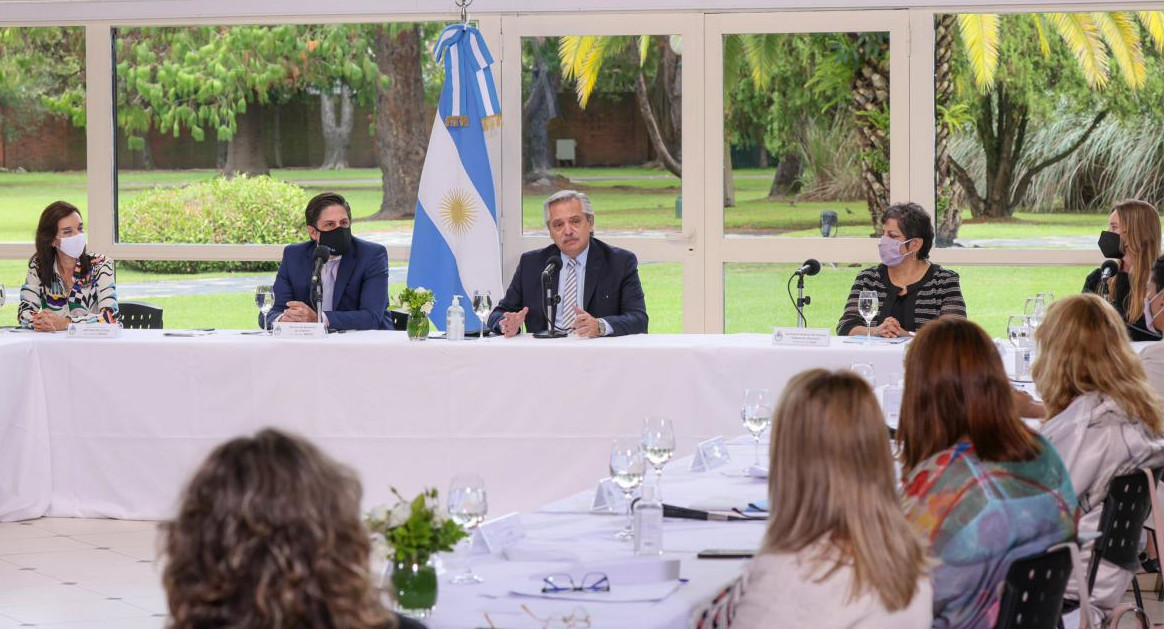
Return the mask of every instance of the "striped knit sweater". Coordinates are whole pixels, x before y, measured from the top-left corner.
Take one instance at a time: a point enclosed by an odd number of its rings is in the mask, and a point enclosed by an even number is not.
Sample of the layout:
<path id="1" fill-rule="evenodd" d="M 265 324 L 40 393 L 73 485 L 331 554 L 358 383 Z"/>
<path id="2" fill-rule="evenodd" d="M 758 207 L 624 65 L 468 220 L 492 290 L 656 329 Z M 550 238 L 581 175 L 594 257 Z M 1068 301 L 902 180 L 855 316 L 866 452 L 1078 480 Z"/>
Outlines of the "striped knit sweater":
<path id="1" fill-rule="evenodd" d="M 879 325 L 894 308 L 897 300 L 904 300 L 904 314 L 898 322 L 907 331 L 915 331 L 926 323 L 944 315 L 966 316 L 966 306 L 961 293 L 958 274 L 932 263 L 922 279 L 908 287 L 906 295 L 899 295 L 896 286 L 890 291 L 891 284 L 886 266 L 882 263 L 876 267 L 865 269 L 858 274 L 851 289 L 845 309 L 837 325 L 837 335 L 846 336 L 855 326 L 865 326 L 865 321 L 858 312 L 858 298 L 861 291 L 872 290 L 878 292 L 880 308 L 872 321 L 874 326 Z"/>

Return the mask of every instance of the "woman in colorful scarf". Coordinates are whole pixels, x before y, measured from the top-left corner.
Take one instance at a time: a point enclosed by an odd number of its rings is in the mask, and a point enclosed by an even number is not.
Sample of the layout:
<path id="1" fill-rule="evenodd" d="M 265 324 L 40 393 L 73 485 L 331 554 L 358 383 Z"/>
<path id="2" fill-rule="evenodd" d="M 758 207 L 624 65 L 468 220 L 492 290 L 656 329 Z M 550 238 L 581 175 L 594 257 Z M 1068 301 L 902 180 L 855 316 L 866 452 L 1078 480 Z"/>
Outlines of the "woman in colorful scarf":
<path id="1" fill-rule="evenodd" d="M 989 629 L 995 626 L 999 608 L 999 587 L 1011 562 L 1075 538 L 1077 503 L 1070 476 L 1052 445 L 1022 422 L 996 347 L 982 328 L 963 318 L 941 318 L 923 327 L 909 347 L 906 359 L 906 378 L 898 433 L 903 469 L 903 505 L 907 518 L 939 562 L 933 573 L 935 629 Z"/>
<path id="2" fill-rule="evenodd" d="M 70 323 L 119 323 L 120 315 L 117 300 L 113 261 L 105 256 L 88 252 L 80 211 L 75 206 L 63 201 L 57 201 L 44 208 L 36 232 L 35 253 L 31 259 L 17 314 L 20 326 L 42 332 L 64 331 Z"/>
<path id="3" fill-rule="evenodd" d="M 1141 468 L 1157 468 L 1164 465 L 1164 418 L 1159 397 L 1150 389 L 1143 366 L 1128 341 L 1125 324 L 1115 309 L 1094 294 L 1072 295 L 1053 304 L 1035 335 L 1040 349 L 1031 372 L 1049 417 L 1039 431 L 1055 446 L 1067 467 L 1079 500 L 1081 515 L 1079 523 L 1085 562 L 1089 562 L 1094 541 L 1088 534 L 1098 532 L 1102 506 L 1113 478 Z M 1104 560 L 1100 565 L 1091 594 L 1093 626 L 1116 607 L 1134 575 Z M 1069 598 L 1079 598 L 1072 582 L 1068 591 Z"/>

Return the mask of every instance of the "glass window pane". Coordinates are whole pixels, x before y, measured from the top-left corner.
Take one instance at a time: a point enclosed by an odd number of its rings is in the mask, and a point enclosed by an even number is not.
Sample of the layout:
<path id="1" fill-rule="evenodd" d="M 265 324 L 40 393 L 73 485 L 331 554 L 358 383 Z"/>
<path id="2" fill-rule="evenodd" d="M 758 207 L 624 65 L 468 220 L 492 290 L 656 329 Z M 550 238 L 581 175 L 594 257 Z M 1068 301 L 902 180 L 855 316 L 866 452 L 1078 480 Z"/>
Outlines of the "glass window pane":
<path id="1" fill-rule="evenodd" d="M 0 28 L 0 181 L 0 242 L 33 242 L 40 212 L 53 201 L 66 200 L 81 209 L 83 217 L 87 206 L 85 117 L 85 33 L 82 27 L 27 27 L 23 28 Z"/>
<path id="2" fill-rule="evenodd" d="M 973 38 L 959 23 L 980 23 L 973 14 L 939 14 L 935 16 L 935 125 L 939 243 L 995 248 L 1038 248 L 1095 250 L 1098 232 L 1107 226 L 1107 215 L 1119 199 L 1138 198 L 1157 204 L 1164 198 L 1164 148 L 1159 131 L 1159 102 L 1164 90 L 1164 69 L 1161 52 L 1146 21 L 1155 12 L 1107 11 L 1084 13 L 1023 13 L 998 15 L 986 32 L 998 35 L 997 63 L 971 64 L 970 59 L 983 59 L 981 43 L 992 38 Z M 1086 50 L 1078 32 L 1091 32 L 1096 44 Z"/>
<path id="3" fill-rule="evenodd" d="M 597 233 L 657 237 L 681 230 L 681 179 L 676 174 L 682 166 L 681 89 L 682 40 L 680 36 L 648 35 L 632 37 L 610 36 L 531 37 L 522 38 L 523 132 L 523 229 L 526 234 L 546 235 L 542 203 L 553 191 L 575 189 L 589 194 L 597 215 Z M 581 63 L 588 51 L 601 50 L 600 63 Z M 584 68 L 563 73 L 562 66 Z"/>
<path id="4" fill-rule="evenodd" d="M 443 23 L 262 25 L 122 28 L 114 30 L 116 77 L 118 236 L 120 242 L 284 243 L 305 240 L 303 211 L 307 198 L 324 191 L 340 192 L 352 207 L 355 234 L 388 245 L 409 245 L 421 169 L 444 72 L 428 52 Z M 239 174 L 255 177 L 270 174 L 269 185 L 235 184 L 231 190 L 219 189 L 221 177 Z"/>
<path id="5" fill-rule="evenodd" d="M 949 268 L 958 272 L 969 318 L 982 326 L 994 337 L 1004 337 L 1008 316 L 1022 313 L 1027 298 L 1041 292 L 1052 292 L 1058 297 L 1080 292 L 1083 282 L 1091 267 L 1069 266 L 1019 267 L 1009 266 L 958 266 Z M 799 264 L 728 263 L 724 265 L 725 283 L 725 332 L 771 332 L 775 326 L 791 327 L 796 325 L 795 309 L 786 289 L 789 278 Z M 813 302 L 804 309 L 809 326 L 835 330 L 856 275 L 869 265 L 843 265 L 823 264 L 819 275 L 805 278 L 806 292 Z M 794 298 L 796 294 L 795 280 L 790 287 Z"/>
<path id="6" fill-rule="evenodd" d="M 724 231 L 728 236 L 839 237 L 865 237 L 877 230 L 870 207 L 884 209 L 889 193 L 889 34 L 885 32 L 787 33 L 734 33 L 724 37 Z"/>
<path id="7" fill-rule="evenodd" d="M 648 329 L 651 334 L 659 333 L 674 334 L 683 333 L 683 290 L 682 263 L 662 263 L 640 262 L 639 273 L 645 295 L 647 311 L 649 319 Z"/>

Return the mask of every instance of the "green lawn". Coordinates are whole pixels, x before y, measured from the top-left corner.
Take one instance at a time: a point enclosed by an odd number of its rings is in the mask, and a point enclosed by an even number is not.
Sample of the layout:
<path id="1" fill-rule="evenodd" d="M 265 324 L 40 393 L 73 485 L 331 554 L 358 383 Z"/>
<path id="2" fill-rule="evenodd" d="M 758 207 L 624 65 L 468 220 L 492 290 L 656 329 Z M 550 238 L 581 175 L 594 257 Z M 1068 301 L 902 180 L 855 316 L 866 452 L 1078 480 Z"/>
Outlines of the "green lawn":
<path id="1" fill-rule="evenodd" d="M 559 173 L 590 194 L 598 211 L 598 231 L 679 231 L 682 222 L 674 216 L 681 181 L 664 171 L 639 168 L 559 169 Z M 788 237 L 817 236 L 820 211 L 830 209 L 839 212 L 842 236 L 867 237 L 869 230 L 864 202 L 774 202 L 766 198 L 772 170 L 751 169 L 734 172 L 738 205 L 725 210 L 725 230 L 735 234 L 777 233 Z M 1029 267 L 1016 274 L 1010 267 L 969 267 L 960 270 L 971 316 L 995 335 L 1001 335 L 1008 315 L 1020 309 L 1026 296 L 1046 289 L 1064 295 L 1078 290 L 1087 269 L 1067 267 Z M 795 316 L 784 285 L 795 264 L 729 264 L 725 269 L 725 329 L 730 332 L 749 331 L 768 332 L 774 325 L 794 325 Z M 64 198 L 85 209 L 86 177 L 84 173 L 7 173 L 0 173 L 0 242 L 31 241 L 39 211 L 52 200 Z M 1106 224 L 1102 215 L 1020 213 L 1003 222 L 966 222 L 960 235 L 968 239 L 1028 239 L 1043 236 L 1091 236 Z M 166 309 L 167 327 L 251 327 L 255 315 L 250 294 L 149 298 Z M 348 198 L 358 219 L 376 212 L 381 198 L 379 169 L 333 171 L 288 169 L 272 171 L 275 177 L 300 182 L 311 191 L 337 190 Z M 682 277 L 679 263 L 643 264 L 642 275 L 653 332 L 677 332 L 682 330 Z M 814 302 L 807 311 L 810 326 L 834 327 L 858 267 L 827 268 L 807 283 Z M 214 170 L 123 172 L 120 179 L 122 199 L 147 192 L 152 186 L 180 184 L 216 176 Z M 0 260 L 0 282 L 9 287 L 9 304 L 16 302 L 27 268 L 24 260 Z M 542 193 L 527 193 L 522 202 L 525 229 L 542 231 Z M 411 220 L 356 222 L 355 232 L 411 230 Z M 119 269 L 120 284 L 186 279 L 190 276 L 157 275 Z M 228 273 L 199 275 L 203 278 L 222 277 Z M 5 322 L 13 315 L 0 314 Z"/>

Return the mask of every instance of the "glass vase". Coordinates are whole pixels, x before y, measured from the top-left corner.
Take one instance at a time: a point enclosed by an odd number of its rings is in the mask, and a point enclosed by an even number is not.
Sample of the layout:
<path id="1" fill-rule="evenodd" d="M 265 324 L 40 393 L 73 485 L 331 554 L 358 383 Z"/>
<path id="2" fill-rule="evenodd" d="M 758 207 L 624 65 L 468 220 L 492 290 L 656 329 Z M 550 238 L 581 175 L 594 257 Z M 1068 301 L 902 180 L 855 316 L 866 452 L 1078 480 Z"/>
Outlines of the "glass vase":
<path id="1" fill-rule="evenodd" d="M 438 581 L 435 567 L 430 559 L 422 563 L 414 561 L 398 561 L 390 562 L 388 568 L 392 571 L 385 587 L 393 601 L 397 612 L 414 618 L 423 619 L 428 617 L 436 604 L 438 595 Z"/>
<path id="2" fill-rule="evenodd" d="M 430 322 L 426 314 L 422 312 L 410 313 L 407 325 L 407 336 L 410 341 L 423 341 L 428 339 L 430 327 Z"/>

